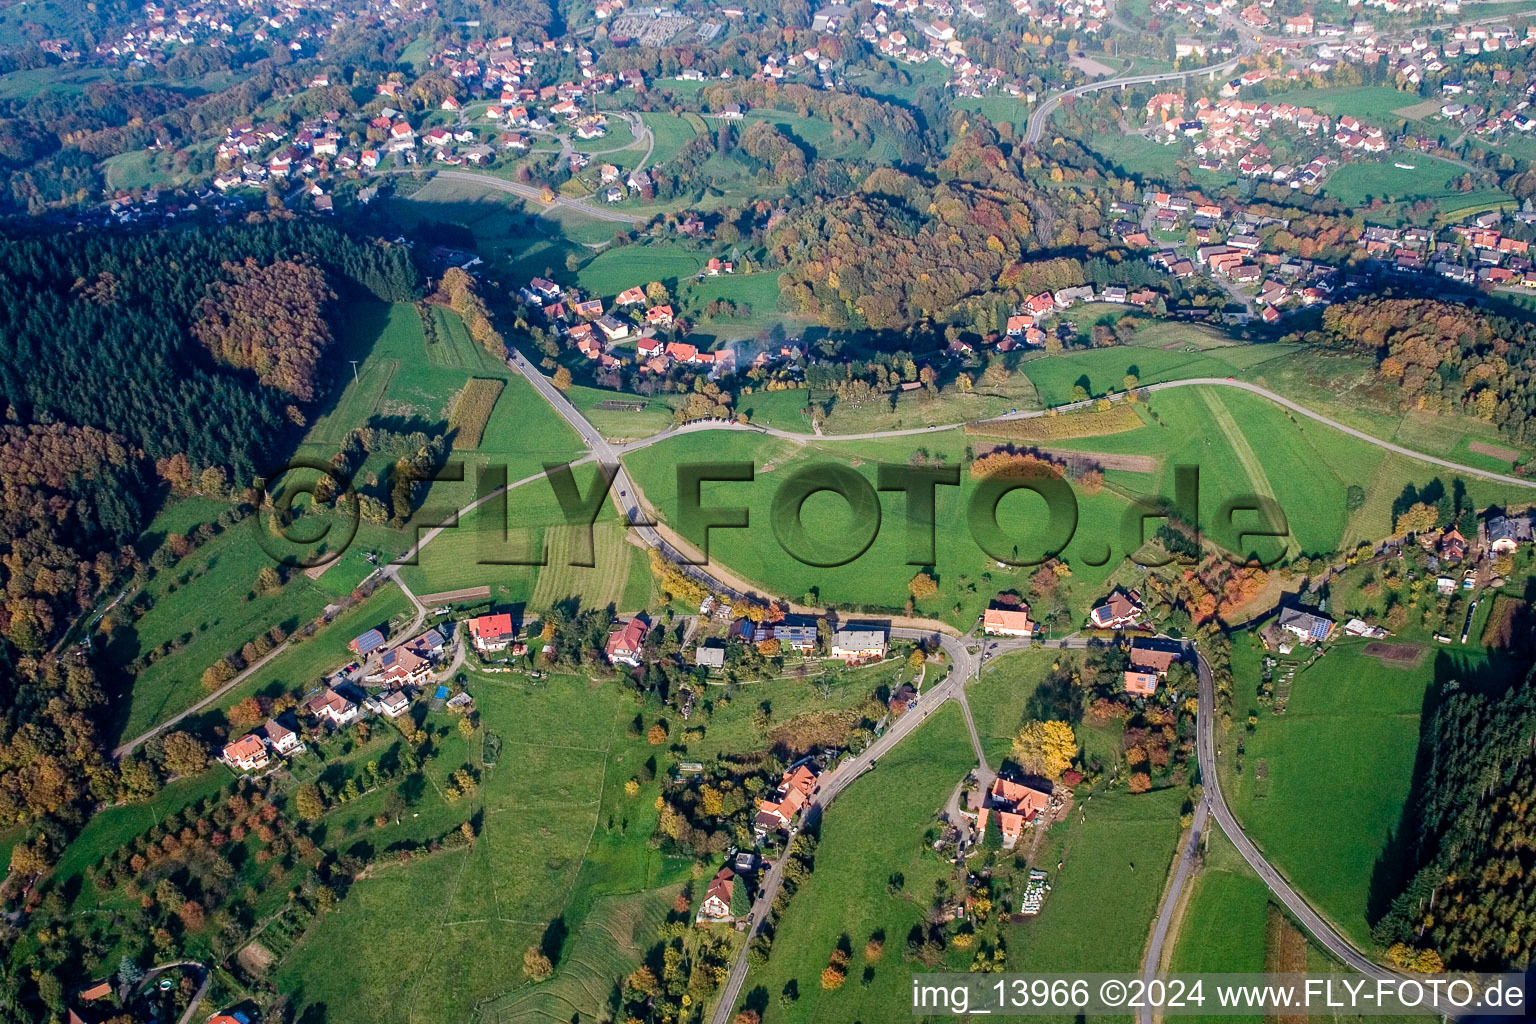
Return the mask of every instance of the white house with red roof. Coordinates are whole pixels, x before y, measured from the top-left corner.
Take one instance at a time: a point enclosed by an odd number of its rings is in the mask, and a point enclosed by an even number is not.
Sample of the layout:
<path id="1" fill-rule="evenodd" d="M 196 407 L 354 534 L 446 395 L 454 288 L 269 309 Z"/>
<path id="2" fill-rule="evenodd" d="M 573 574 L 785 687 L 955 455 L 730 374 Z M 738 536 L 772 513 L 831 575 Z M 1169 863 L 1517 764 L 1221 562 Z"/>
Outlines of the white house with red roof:
<path id="1" fill-rule="evenodd" d="M 468 620 L 467 628 L 475 648 L 482 653 L 490 653 L 504 650 L 515 638 L 516 633 L 510 613 L 502 613 L 481 616 Z"/>
<path id="2" fill-rule="evenodd" d="M 230 766 L 242 771 L 254 771 L 265 767 L 269 762 L 267 747 L 260 737 L 252 733 L 230 743 L 223 748 L 221 759 Z"/>
<path id="3" fill-rule="evenodd" d="M 624 664 L 638 668 L 648 625 L 647 620 L 641 616 L 637 616 L 610 634 L 606 647 L 606 655 L 611 664 Z"/>

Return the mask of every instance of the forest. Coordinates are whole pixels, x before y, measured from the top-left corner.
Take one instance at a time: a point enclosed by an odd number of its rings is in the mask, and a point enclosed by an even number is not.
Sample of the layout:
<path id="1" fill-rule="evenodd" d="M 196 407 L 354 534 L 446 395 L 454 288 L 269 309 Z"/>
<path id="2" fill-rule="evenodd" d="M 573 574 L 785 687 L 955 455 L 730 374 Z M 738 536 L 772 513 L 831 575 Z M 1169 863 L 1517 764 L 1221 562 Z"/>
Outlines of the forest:
<path id="1" fill-rule="evenodd" d="M 1309 332 L 1301 339 L 1335 348 L 1368 352 L 1376 357 L 1379 376 L 1398 388 L 1403 407 L 1470 415 L 1497 425 L 1504 434 L 1524 444 L 1536 439 L 1536 385 L 1530 361 L 1536 354 L 1536 325 L 1495 316 L 1471 306 L 1430 300 L 1370 297 L 1331 306 L 1322 313 L 1322 331 Z"/>
<path id="2" fill-rule="evenodd" d="M 1424 719 L 1414 791 L 1396 844 L 1383 855 L 1386 862 L 1405 857 L 1407 883 L 1375 927 L 1376 939 L 1385 945 L 1435 953 L 1450 967 L 1517 971 L 1536 957 L 1536 890 L 1528 883 L 1536 861 L 1529 809 L 1536 796 L 1536 767 L 1530 754 L 1536 726 L 1536 671 L 1487 688 L 1451 681 L 1430 698 L 1434 708 Z"/>
<path id="3" fill-rule="evenodd" d="M 775 226 L 766 239 L 773 262 L 786 268 L 780 286 L 786 306 L 832 327 L 903 329 L 929 319 L 993 330 L 998 300 L 1016 301 L 1030 292 L 1083 284 L 1083 267 L 1076 258 L 1054 259 L 1052 250 L 1104 250 L 1098 198 L 1093 187 L 1066 185 L 1048 190 L 1028 176 L 1016 157 L 1007 157 L 984 122 L 977 120 L 938 167 L 937 181 L 894 169 L 876 169 L 841 203 L 808 205 Z"/>

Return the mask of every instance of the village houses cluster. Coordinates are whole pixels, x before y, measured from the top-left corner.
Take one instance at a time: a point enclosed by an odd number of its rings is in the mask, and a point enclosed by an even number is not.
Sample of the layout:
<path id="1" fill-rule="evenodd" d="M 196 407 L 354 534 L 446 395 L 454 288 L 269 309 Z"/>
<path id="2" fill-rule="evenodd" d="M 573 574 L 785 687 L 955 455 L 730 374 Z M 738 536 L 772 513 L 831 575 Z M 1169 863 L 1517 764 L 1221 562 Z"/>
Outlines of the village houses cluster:
<path id="1" fill-rule="evenodd" d="M 374 628 L 353 639 L 348 646 L 357 660 L 327 678 L 324 685 L 297 706 L 306 724 L 301 726 L 292 713 L 279 714 L 257 729 L 225 745 L 220 758 L 233 769 L 247 772 L 264 770 L 274 758 L 287 758 L 304 750 L 301 734 L 306 727 L 316 736 L 346 727 L 358 719 L 362 711 L 397 719 L 409 709 L 412 696 L 431 681 L 444 652 L 447 639 L 437 627 L 390 645 L 381 630 Z"/>

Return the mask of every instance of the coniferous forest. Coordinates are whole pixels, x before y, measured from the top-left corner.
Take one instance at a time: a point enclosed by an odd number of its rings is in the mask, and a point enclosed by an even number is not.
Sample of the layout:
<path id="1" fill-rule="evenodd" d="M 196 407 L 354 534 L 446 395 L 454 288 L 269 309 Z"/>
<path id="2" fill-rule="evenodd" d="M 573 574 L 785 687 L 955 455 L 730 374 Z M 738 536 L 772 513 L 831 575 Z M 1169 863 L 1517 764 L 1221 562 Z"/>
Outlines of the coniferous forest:
<path id="1" fill-rule="evenodd" d="M 31 824 L 21 859 L 54 857 L 95 801 L 142 790 L 146 772 L 177 771 L 173 750 L 117 767 L 105 759 L 98 729 L 106 701 L 88 661 L 76 654 L 45 659 L 73 618 L 131 570 L 138 558 L 132 545 L 156 509 L 163 479 L 195 472 L 241 484 L 292 449 L 314 399 L 325 396 L 334 378 L 320 357 L 333 334 L 337 300 L 352 294 L 402 302 L 417 298 L 419 279 L 406 250 L 312 223 L 277 220 L 226 227 L 207 226 L 147 234 L 34 234 L 0 239 L 0 486 L 0 635 L 0 781 L 0 820 Z"/>
<path id="2" fill-rule="evenodd" d="M 1536 772 L 1531 755 L 1536 733 L 1536 672 L 1513 680 L 1500 692 L 1448 683 L 1422 725 L 1418 773 L 1402 831 L 1408 883 L 1376 926 L 1376 936 L 1384 945 L 1398 942 L 1437 949 L 1449 967 L 1513 970 L 1528 964 L 1536 954 L 1536 845 L 1529 810 L 1536 795 Z"/>

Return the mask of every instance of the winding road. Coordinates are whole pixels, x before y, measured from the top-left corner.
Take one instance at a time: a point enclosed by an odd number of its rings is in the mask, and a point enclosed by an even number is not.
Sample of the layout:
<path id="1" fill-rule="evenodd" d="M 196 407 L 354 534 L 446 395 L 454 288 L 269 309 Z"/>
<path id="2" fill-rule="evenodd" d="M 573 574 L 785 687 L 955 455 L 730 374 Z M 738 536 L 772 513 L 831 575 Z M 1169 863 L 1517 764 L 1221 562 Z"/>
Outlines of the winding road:
<path id="1" fill-rule="evenodd" d="M 924 435 L 981 423 L 1028 419 L 1093 408 L 1100 399 L 1090 399 L 1042 409 L 1005 414 L 980 421 L 966 421 L 895 430 L 837 434 L 807 434 L 753 424 L 743 424 L 732 421 L 701 421 L 667 429 L 652 436 L 609 448 L 620 455 L 631 453 L 676 436 L 710 430 L 724 430 L 752 432 L 800 443 L 872 440 Z M 1193 387 L 1226 387 L 1244 391 L 1264 398 L 1290 411 L 1389 452 L 1465 475 L 1500 483 L 1536 488 L 1536 479 L 1519 477 L 1465 465 L 1417 451 L 1380 438 L 1317 412 L 1261 386 L 1233 378 L 1202 377 L 1142 385 L 1135 390 L 1139 394 Z M 1127 392 L 1111 392 L 1103 397 L 1113 401 L 1124 400 Z"/>
<path id="2" fill-rule="evenodd" d="M 602 208 L 583 201 L 558 195 L 546 203 L 542 189 L 492 175 L 449 169 L 440 169 L 419 166 L 403 168 L 391 168 L 374 173 L 388 175 L 411 174 L 429 174 L 442 179 L 475 183 L 491 189 L 506 192 L 540 205 L 546 210 L 557 207 L 567 208 L 598 220 L 633 225 L 644 224 L 649 218 Z"/>

